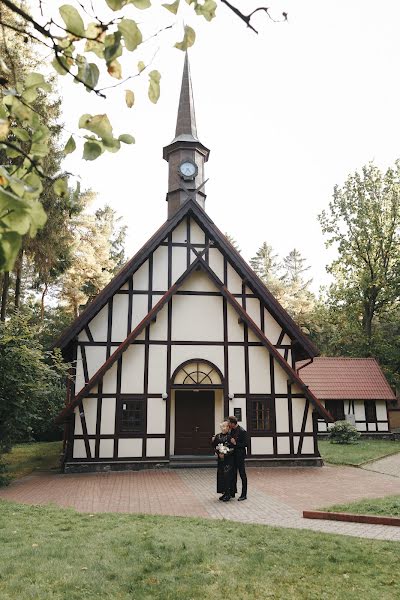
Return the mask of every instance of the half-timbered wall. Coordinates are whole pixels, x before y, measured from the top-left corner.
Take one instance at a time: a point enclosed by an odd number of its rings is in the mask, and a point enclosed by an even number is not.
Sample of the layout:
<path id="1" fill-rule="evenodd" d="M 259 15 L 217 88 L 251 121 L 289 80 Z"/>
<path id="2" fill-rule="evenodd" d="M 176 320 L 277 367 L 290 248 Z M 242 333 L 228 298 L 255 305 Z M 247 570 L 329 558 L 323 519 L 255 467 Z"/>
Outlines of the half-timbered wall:
<path id="1" fill-rule="evenodd" d="M 313 430 L 312 407 L 295 385 L 288 382 L 288 376 L 259 340 L 238 317 L 237 313 L 222 295 L 208 275 L 202 271 L 195 271 L 104 376 L 102 380 L 75 409 L 72 459 L 109 460 L 124 460 L 165 459 L 174 452 L 174 391 L 170 377 L 183 362 L 193 359 L 206 359 L 218 368 L 223 378 L 223 386 L 215 392 L 215 429 L 223 416 L 241 410 L 241 424 L 249 431 L 251 456 L 317 456 L 316 434 Z M 291 339 L 216 244 L 192 217 L 186 217 L 146 260 L 80 333 L 76 342 L 76 370 L 75 393 L 79 392 L 111 354 L 198 256 L 202 257 L 265 335 L 293 367 L 294 361 Z M 136 432 L 127 432 L 124 422 L 128 413 Z"/>
<path id="2" fill-rule="evenodd" d="M 389 424 L 387 410 L 387 403 L 383 400 L 371 400 L 367 401 L 357 400 L 333 400 L 332 403 L 342 403 L 344 416 L 354 423 L 358 431 L 366 433 L 369 432 L 382 432 L 389 431 Z M 323 433 L 327 433 L 329 425 L 321 419 L 318 419 L 318 432 Z M 328 409 L 327 402 L 321 401 Z"/>

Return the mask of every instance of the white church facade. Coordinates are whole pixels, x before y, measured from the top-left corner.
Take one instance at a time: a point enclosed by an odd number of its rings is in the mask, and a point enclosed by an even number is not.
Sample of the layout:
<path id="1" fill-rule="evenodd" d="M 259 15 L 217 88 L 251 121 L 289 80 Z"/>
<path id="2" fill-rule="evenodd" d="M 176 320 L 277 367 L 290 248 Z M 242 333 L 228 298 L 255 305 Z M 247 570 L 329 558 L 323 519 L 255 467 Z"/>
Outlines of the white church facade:
<path id="1" fill-rule="evenodd" d="M 175 138 L 164 150 L 164 158 L 169 162 L 168 219 L 153 236 L 61 336 L 57 343 L 67 360 L 75 365 L 73 382 L 69 384 L 67 404 L 57 420 L 65 423 L 65 471 L 147 468 L 155 465 L 168 466 L 212 455 L 211 438 L 226 415 L 235 415 L 249 434 L 248 460 L 258 464 L 321 465 L 317 441 L 317 420 L 332 421 L 331 415 L 305 384 L 295 370 L 296 361 L 312 359 L 318 352 L 205 212 L 204 166 L 210 152 L 197 138 L 189 65 L 186 56 Z"/>

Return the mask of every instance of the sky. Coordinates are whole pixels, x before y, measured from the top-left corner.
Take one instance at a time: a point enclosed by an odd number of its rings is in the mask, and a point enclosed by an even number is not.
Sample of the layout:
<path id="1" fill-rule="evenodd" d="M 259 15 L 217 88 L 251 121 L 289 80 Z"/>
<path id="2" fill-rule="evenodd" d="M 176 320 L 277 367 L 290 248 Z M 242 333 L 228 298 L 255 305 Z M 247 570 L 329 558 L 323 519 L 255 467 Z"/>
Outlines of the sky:
<path id="1" fill-rule="evenodd" d="M 386 170 L 400 155 L 400 86 L 398 74 L 400 55 L 400 3 L 396 0 L 323 0 L 270 0 L 271 13 L 278 17 L 283 9 L 289 14 L 288 23 L 273 23 L 260 12 L 251 21 L 259 31 L 258 36 L 224 6 L 219 4 L 216 19 L 210 23 L 192 14 L 192 9 L 184 3 L 176 18 L 160 7 L 161 2 L 154 0 L 152 10 L 141 12 L 127 6 L 127 16 L 142 24 L 146 37 L 173 22 L 174 28 L 144 43 L 139 53 L 129 54 L 122 64 L 124 77 L 135 71 L 137 62 L 142 59 L 161 72 L 161 98 L 156 106 L 147 101 L 147 74 L 107 92 L 107 100 L 95 97 L 63 77 L 60 85 L 66 129 L 75 133 L 80 114 L 109 114 L 116 135 L 131 132 L 137 142 L 115 154 L 106 153 L 94 162 L 82 161 L 79 152 L 65 160 L 65 168 L 80 176 L 82 187 L 92 189 L 98 193 L 94 208 L 109 203 L 128 227 L 126 250 L 129 259 L 166 219 L 167 164 L 162 158 L 162 148 L 173 140 L 184 56 L 173 44 L 182 39 L 183 21 L 196 30 L 197 40 L 189 52 L 199 140 L 211 150 L 206 172 L 207 212 L 219 228 L 236 239 L 248 261 L 265 240 L 283 257 L 296 247 L 310 263 L 314 291 L 330 282 L 324 267 L 335 257 L 334 250 L 326 250 L 317 216 L 330 202 L 335 184 L 342 185 L 349 174 L 371 161 Z M 237 0 L 236 5 L 247 12 L 260 5 L 259 0 Z M 127 87 L 136 93 L 135 107 L 127 109 L 123 95 Z M 63 2 L 43 2 L 52 12 Z M 103 85 L 119 83 L 107 76 Z M 96 9 L 105 3 L 94 0 Z"/>

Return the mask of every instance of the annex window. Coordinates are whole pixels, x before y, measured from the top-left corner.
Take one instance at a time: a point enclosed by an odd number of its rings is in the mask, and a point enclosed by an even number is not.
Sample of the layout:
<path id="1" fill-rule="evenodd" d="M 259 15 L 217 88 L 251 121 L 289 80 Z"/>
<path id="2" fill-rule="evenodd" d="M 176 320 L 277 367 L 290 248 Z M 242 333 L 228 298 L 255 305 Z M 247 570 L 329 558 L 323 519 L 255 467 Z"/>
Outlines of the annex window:
<path id="1" fill-rule="evenodd" d="M 366 421 L 369 423 L 376 423 L 377 419 L 376 409 L 376 405 L 374 400 L 366 400 L 364 403 L 365 409 Z"/>
<path id="2" fill-rule="evenodd" d="M 251 431 L 256 432 L 264 432 L 271 431 L 273 426 L 273 408 L 272 399 L 266 398 L 260 399 L 251 399 L 251 408 L 250 423 Z"/>
<path id="3" fill-rule="evenodd" d="M 344 404 L 343 400 L 328 400 L 324 403 L 326 408 L 330 413 L 335 421 L 344 420 L 345 420 Z"/>
<path id="4" fill-rule="evenodd" d="M 145 411 L 145 403 L 144 399 L 120 399 L 119 416 L 119 433 L 144 433 Z"/>

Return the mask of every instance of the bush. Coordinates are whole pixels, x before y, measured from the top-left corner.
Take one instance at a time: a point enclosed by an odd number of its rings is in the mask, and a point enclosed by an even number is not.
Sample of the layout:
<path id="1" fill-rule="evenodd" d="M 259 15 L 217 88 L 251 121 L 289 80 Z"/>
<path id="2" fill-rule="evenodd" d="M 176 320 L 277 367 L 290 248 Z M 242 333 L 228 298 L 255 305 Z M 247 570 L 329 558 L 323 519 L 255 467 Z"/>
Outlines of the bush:
<path id="1" fill-rule="evenodd" d="M 329 438 L 332 443 L 347 444 L 356 443 L 359 439 L 361 434 L 357 430 L 355 426 L 348 421 L 336 421 L 334 424 L 329 426 Z"/>

